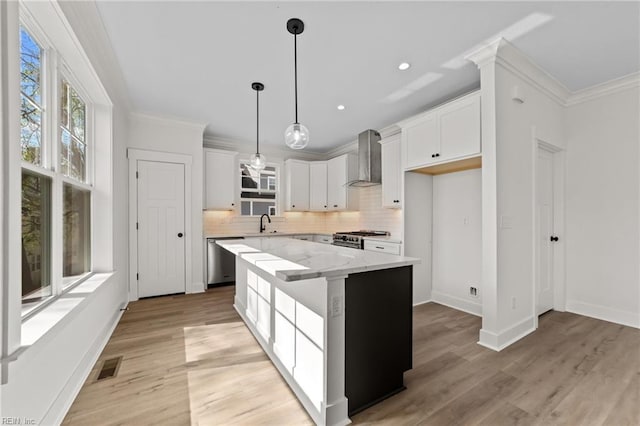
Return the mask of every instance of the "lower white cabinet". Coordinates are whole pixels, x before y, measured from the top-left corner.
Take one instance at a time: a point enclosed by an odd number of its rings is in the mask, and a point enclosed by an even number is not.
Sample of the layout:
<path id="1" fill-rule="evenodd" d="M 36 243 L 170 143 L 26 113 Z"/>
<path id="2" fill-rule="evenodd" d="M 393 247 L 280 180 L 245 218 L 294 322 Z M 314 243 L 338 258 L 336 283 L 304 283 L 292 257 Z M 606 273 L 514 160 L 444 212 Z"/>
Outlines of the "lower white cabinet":
<path id="1" fill-rule="evenodd" d="M 400 255 L 401 251 L 401 244 L 393 242 L 375 240 L 371 240 L 365 239 L 364 244 L 364 250 L 373 251 L 390 254 L 396 255 Z"/>
<path id="2" fill-rule="evenodd" d="M 327 244 L 332 244 L 333 240 L 333 239 L 332 235 L 323 235 L 317 234 L 313 236 L 313 241 L 315 242 Z"/>

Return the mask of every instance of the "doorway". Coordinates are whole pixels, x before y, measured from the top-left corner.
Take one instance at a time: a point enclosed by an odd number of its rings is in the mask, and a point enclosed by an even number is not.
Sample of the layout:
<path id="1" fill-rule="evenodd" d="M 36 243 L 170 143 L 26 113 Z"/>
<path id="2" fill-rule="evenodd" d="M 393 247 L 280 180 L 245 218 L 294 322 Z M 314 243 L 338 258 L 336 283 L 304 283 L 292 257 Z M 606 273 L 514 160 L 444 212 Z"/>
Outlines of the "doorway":
<path id="1" fill-rule="evenodd" d="M 539 145 L 537 149 L 536 188 L 536 274 L 536 315 L 540 315 L 554 308 L 554 279 L 553 275 L 554 265 L 554 243 L 560 238 L 555 234 L 554 221 L 555 212 L 554 203 L 554 168 L 553 153 L 544 147 Z"/>
<path id="2" fill-rule="evenodd" d="M 128 153 L 130 180 L 130 301 L 140 298 L 187 292 L 187 285 L 190 281 L 190 219 L 190 197 L 188 193 L 191 157 L 182 155 L 129 149 Z"/>

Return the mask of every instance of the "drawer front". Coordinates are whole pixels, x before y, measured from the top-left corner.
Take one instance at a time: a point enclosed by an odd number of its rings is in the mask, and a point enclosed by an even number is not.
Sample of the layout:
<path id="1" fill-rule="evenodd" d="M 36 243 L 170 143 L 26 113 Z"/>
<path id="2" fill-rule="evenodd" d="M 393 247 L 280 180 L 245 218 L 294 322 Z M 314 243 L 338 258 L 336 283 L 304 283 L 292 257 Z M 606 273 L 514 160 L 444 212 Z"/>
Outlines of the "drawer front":
<path id="1" fill-rule="evenodd" d="M 365 240 L 364 245 L 365 250 L 381 252 L 396 255 L 400 255 L 400 244 L 388 242 L 371 240 Z"/>

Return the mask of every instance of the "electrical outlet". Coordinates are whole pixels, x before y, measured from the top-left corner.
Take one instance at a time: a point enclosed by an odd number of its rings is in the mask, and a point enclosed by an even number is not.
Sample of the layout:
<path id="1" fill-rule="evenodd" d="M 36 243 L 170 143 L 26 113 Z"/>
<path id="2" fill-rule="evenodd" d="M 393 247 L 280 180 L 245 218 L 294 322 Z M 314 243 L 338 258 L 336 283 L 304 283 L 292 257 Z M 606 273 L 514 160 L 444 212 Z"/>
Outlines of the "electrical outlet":
<path id="1" fill-rule="evenodd" d="M 512 309 L 516 309 L 516 297 L 512 297 Z"/>
<path id="2" fill-rule="evenodd" d="M 477 297 L 478 293 L 477 292 L 477 288 L 473 286 L 472 285 L 469 289 L 469 292 L 471 296 Z"/>
<path id="3" fill-rule="evenodd" d="M 331 302 L 331 313 L 332 317 L 336 317 L 341 315 L 343 311 L 342 301 L 342 297 L 338 295 L 332 297 Z"/>

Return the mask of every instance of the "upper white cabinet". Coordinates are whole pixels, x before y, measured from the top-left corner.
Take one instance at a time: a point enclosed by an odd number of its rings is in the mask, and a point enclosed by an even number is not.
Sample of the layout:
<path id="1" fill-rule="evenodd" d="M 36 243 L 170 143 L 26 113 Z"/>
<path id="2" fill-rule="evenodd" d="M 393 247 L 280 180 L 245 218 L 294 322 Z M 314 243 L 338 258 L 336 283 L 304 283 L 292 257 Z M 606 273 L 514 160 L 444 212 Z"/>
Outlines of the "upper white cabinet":
<path id="1" fill-rule="evenodd" d="M 344 154 L 327 161 L 327 198 L 328 206 L 327 210 L 331 211 L 346 210 L 358 210 L 359 202 L 359 195 L 356 188 L 345 185 L 349 182 L 356 180 L 358 176 L 358 171 L 357 156 L 352 154 Z"/>
<path id="2" fill-rule="evenodd" d="M 404 165 L 405 169 L 413 169 L 439 163 L 443 163 L 480 154 L 481 150 L 480 105 L 480 92 L 474 92 L 429 111 L 401 122 Z"/>
<path id="3" fill-rule="evenodd" d="M 401 208 L 402 182 L 401 176 L 402 172 L 401 163 L 401 139 L 399 134 L 381 140 L 382 166 L 382 206 L 388 208 Z"/>
<path id="4" fill-rule="evenodd" d="M 310 206 L 309 202 L 310 200 L 310 185 L 309 162 L 289 159 L 285 161 L 286 196 L 286 200 L 285 211 L 308 211 Z"/>
<path id="5" fill-rule="evenodd" d="M 237 153 L 229 151 L 210 149 L 204 149 L 205 185 L 205 209 L 218 210 L 234 210 L 235 206 L 237 193 L 236 188 L 237 177 L 239 173 L 237 167 Z"/>
<path id="6" fill-rule="evenodd" d="M 310 211 L 328 211 L 327 196 L 327 162 L 323 161 L 309 162 L 309 183 Z"/>

